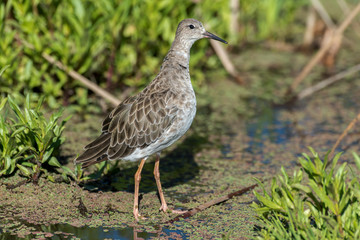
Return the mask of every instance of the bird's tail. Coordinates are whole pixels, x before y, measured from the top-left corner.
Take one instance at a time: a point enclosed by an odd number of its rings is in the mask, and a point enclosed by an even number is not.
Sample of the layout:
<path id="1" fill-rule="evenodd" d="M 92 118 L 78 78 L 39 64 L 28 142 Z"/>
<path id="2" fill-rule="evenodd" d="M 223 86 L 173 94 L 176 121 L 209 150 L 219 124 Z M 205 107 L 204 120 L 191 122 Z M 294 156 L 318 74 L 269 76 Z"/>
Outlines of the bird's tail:
<path id="1" fill-rule="evenodd" d="M 110 137 L 111 135 L 107 133 L 104 133 L 95 140 L 86 146 L 84 147 L 85 151 L 78 157 L 74 160 L 74 164 L 82 164 L 82 167 L 85 168 L 94 164 L 104 161 L 108 160 L 107 150 L 109 145 Z"/>

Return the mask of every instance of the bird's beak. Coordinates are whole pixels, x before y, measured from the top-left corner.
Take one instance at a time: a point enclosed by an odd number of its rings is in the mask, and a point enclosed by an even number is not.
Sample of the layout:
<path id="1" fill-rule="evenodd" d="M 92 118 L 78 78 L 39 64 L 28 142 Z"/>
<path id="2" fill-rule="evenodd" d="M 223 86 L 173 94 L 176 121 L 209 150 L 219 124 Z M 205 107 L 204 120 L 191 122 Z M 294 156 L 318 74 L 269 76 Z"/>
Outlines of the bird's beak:
<path id="1" fill-rule="evenodd" d="M 222 42 L 226 44 L 228 44 L 226 41 L 215 35 L 211 33 L 206 31 L 207 32 L 203 33 L 204 38 L 208 38 L 216 40 Z"/>

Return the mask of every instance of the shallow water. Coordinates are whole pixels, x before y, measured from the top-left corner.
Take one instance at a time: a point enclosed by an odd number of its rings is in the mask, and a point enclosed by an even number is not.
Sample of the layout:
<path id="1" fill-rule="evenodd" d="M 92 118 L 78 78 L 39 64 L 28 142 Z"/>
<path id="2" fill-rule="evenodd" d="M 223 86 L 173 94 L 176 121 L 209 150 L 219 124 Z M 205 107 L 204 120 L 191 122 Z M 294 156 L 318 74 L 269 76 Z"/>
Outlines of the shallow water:
<path id="1" fill-rule="evenodd" d="M 291 121 L 283 121 L 279 118 L 279 114 L 280 108 L 268 108 L 264 111 L 255 119 L 253 119 L 246 124 L 246 130 L 247 134 L 250 138 L 249 147 L 247 151 L 253 152 L 254 149 L 261 150 L 264 146 L 263 142 L 268 139 L 272 142 L 278 144 L 282 144 L 293 136 L 293 130 L 291 126 Z"/>
<path id="2" fill-rule="evenodd" d="M 42 226 L 35 226 L 38 230 L 39 234 L 32 234 L 27 235 L 24 239 L 31 239 L 37 236 L 39 237 L 42 236 L 48 239 L 58 240 L 67 239 L 72 239 L 77 238 L 90 240 L 109 239 L 137 239 L 133 236 L 137 236 L 139 238 L 148 239 L 152 237 L 157 235 L 153 233 L 137 232 L 131 227 L 121 228 L 106 228 L 100 227 L 96 228 L 86 227 L 74 227 L 70 225 L 66 224 L 57 224 L 46 227 Z M 8 233 L 1 233 L 0 239 L 7 239 L 12 240 L 23 239 L 16 236 L 12 235 Z M 40 235 L 40 232 L 44 233 Z"/>
<path id="3" fill-rule="evenodd" d="M 85 227 L 75 227 L 71 225 L 67 224 L 56 224 L 47 226 L 43 225 L 28 224 L 27 222 L 26 226 L 32 229 L 31 233 L 24 235 L 20 234 L 20 236 L 8 232 L 4 232 L 0 230 L 0 240 L 10 240 L 31 239 L 35 238 L 46 239 L 60 240 L 67 239 L 84 239 L 88 240 L 111 239 L 117 239 L 121 240 L 132 239 L 149 239 L 159 237 L 160 235 L 163 237 L 169 236 L 174 234 L 178 237 L 176 239 L 189 239 L 189 235 L 180 230 L 172 230 L 165 228 L 160 228 L 153 232 L 147 232 L 139 230 L 135 227 L 129 227 L 125 226 L 122 228 L 110 228 L 98 227 L 96 228 L 84 226 Z"/>

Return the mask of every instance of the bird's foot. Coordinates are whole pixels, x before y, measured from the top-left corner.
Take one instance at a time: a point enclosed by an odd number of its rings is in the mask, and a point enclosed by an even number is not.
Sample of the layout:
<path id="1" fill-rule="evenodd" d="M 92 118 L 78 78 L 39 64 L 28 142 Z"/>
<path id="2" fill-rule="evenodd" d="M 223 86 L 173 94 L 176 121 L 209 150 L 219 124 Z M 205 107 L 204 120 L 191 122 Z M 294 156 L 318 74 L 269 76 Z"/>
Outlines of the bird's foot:
<path id="1" fill-rule="evenodd" d="M 170 212 L 176 214 L 182 214 L 188 211 L 179 210 L 171 209 L 168 208 L 167 204 L 162 204 L 159 210 L 165 212 L 165 213 Z"/>
<path id="2" fill-rule="evenodd" d="M 183 214 L 188 211 L 186 210 L 178 210 L 173 209 L 169 210 L 173 213 L 178 214 Z"/>
<path id="3" fill-rule="evenodd" d="M 167 212 L 169 209 L 166 203 L 165 204 L 161 204 L 161 208 L 160 206 L 159 211 L 163 211 L 164 213 L 168 213 Z"/>
<path id="4" fill-rule="evenodd" d="M 138 209 L 134 209 L 133 214 L 137 222 L 140 220 L 146 220 L 147 218 L 140 215 Z"/>

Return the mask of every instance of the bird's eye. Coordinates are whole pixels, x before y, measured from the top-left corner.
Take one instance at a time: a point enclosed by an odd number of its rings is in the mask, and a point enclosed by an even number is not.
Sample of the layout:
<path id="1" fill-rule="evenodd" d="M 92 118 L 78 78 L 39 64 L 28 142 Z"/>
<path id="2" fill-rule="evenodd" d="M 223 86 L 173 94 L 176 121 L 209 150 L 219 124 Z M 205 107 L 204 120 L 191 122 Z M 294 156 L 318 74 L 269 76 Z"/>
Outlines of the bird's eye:
<path id="1" fill-rule="evenodd" d="M 190 30 L 191 29 L 194 29 L 196 27 L 193 25 L 189 25 Z"/>

